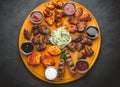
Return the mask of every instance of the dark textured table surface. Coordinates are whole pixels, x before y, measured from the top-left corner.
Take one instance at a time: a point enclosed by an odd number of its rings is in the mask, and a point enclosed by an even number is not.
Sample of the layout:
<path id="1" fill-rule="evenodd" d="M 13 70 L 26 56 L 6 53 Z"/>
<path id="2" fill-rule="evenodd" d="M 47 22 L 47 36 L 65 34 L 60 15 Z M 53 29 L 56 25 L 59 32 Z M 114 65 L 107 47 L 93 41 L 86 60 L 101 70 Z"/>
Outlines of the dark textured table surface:
<path id="1" fill-rule="evenodd" d="M 120 79 L 120 25 L 120 9 L 119 0 L 74 0 L 77 1 L 89 9 L 94 15 L 99 23 L 101 29 L 102 37 L 102 43 L 100 53 L 97 60 L 95 64 L 89 72 L 82 78 L 76 81 L 70 83 L 59 85 L 55 85 L 46 83 L 40 80 L 35 77 L 27 70 L 19 56 L 18 45 L 17 43 L 18 41 L 19 32 L 24 21 L 26 17 L 35 7 L 44 2 L 46 1 L 44 0 L 0 0 L 0 51 L 0 87 L 79 87 L 115 87 L 119 85 L 118 87 L 120 87 L 119 81 Z"/>

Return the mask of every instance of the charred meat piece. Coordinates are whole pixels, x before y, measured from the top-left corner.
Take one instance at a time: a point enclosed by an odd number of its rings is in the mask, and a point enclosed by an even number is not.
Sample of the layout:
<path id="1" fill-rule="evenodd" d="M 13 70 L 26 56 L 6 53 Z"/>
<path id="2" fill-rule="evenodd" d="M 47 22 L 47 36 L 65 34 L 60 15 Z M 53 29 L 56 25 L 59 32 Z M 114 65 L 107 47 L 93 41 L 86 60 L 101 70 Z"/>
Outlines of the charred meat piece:
<path id="1" fill-rule="evenodd" d="M 85 52 L 88 57 L 92 56 L 94 52 L 95 51 L 91 50 L 93 49 L 86 46 L 85 48 Z"/>
<path id="2" fill-rule="evenodd" d="M 57 18 L 55 22 L 55 25 L 58 27 L 63 25 L 63 22 L 61 18 Z"/>
<path id="3" fill-rule="evenodd" d="M 71 16 L 68 21 L 72 24 L 75 25 L 79 23 L 79 22 L 78 18 L 77 18 L 73 16 Z"/>
<path id="4" fill-rule="evenodd" d="M 39 25 L 33 25 L 32 30 L 34 36 L 38 34 L 39 34 Z"/>
<path id="5" fill-rule="evenodd" d="M 47 44 L 51 43 L 50 42 L 49 37 L 50 39 L 50 35 L 45 35 L 44 37 L 43 35 L 42 41 Z"/>
<path id="6" fill-rule="evenodd" d="M 86 21 L 86 22 L 91 20 L 91 15 L 88 13 L 81 15 L 79 18 L 80 21 Z"/>
<path id="7" fill-rule="evenodd" d="M 52 11 L 50 9 L 46 8 L 43 12 L 45 17 L 49 17 L 53 15 Z"/>
<path id="8" fill-rule="evenodd" d="M 40 42 L 40 43 L 36 45 L 36 47 L 38 51 L 42 51 L 46 48 L 46 44 L 42 42 Z"/>
<path id="9" fill-rule="evenodd" d="M 82 7 L 80 7 L 76 10 L 75 15 L 75 17 L 79 17 L 83 14 L 83 10 Z"/>
<path id="10" fill-rule="evenodd" d="M 55 17 L 58 18 L 62 18 L 64 13 L 63 10 L 59 9 L 60 10 L 55 10 Z"/>
<path id="11" fill-rule="evenodd" d="M 79 41 L 83 40 L 84 36 L 82 35 L 72 35 L 71 38 L 72 36 L 72 41 L 77 42 L 81 42 Z"/>
<path id="12" fill-rule="evenodd" d="M 66 50 L 65 54 L 70 56 L 67 56 L 66 60 L 64 61 L 66 62 L 68 67 L 71 74 L 75 74 L 76 72 L 76 70 L 72 59 L 70 54 L 68 50 Z"/>
<path id="13" fill-rule="evenodd" d="M 79 42 L 77 44 L 76 42 L 76 47 L 77 51 L 81 51 L 85 46 L 85 45 Z"/>
<path id="14" fill-rule="evenodd" d="M 65 67 L 65 60 L 64 59 L 60 59 L 60 61 L 58 67 L 58 77 L 57 75 L 58 79 L 63 79 L 64 75 Z"/>
<path id="15" fill-rule="evenodd" d="M 77 28 L 78 32 L 82 32 L 85 31 L 87 24 L 87 23 L 83 21 L 84 22 L 80 22 L 77 24 Z"/>
<path id="16" fill-rule="evenodd" d="M 88 55 L 84 52 L 80 52 L 78 55 L 78 60 L 81 59 L 85 59 L 87 56 Z"/>
<path id="17" fill-rule="evenodd" d="M 55 8 L 60 9 L 62 9 L 64 4 L 62 1 L 57 0 L 54 4 L 55 6 Z"/>
<path id="18" fill-rule="evenodd" d="M 28 40 L 30 40 L 32 35 L 32 32 L 27 29 L 24 29 L 24 38 Z"/>
<path id="19" fill-rule="evenodd" d="M 40 42 L 40 35 L 36 35 L 38 36 L 34 36 L 32 40 L 33 43 L 35 44 L 39 44 Z"/>
<path id="20" fill-rule="evenodd" d="M 75 52 L 76 48 L 76 43 L 72 42 L 68 44 L 67 47 L 67 48 L 73 52 Z"/>
<path id="21" fill-rule="evenodd" d="M 82 38 L 84 39 L 80 42 L 83 44 L 86 44 L 90 46 L 92 46 L 92 41 L 91 40 L 87 38 Z"/>
<path id="22" fill-rule="evenodd" d="M 67 30 L 71 33 L 75 33 L 77 30 L 77 26 L 75 25 L 69 25 L 67 28 Z"/>
<path id="23" fill-rule="evenodd" d="M 50 29 L 45 25 L 40 25 L 39 30 L 40 33 L 46 35 L 50 34 Z"/>

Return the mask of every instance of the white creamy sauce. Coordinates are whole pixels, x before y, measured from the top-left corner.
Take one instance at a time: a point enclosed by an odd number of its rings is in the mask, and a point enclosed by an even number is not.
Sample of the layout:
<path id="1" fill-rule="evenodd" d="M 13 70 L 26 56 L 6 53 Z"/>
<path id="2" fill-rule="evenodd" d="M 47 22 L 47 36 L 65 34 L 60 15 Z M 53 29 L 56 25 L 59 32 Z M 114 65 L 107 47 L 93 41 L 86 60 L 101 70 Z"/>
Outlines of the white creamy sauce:
<path id="1" fill-rule="evenodd" d="M 50 66 L 45 70 L 45 75 L 48 80 L 54 80 L 57 76 L 57 71 L 54 67 Z"/>

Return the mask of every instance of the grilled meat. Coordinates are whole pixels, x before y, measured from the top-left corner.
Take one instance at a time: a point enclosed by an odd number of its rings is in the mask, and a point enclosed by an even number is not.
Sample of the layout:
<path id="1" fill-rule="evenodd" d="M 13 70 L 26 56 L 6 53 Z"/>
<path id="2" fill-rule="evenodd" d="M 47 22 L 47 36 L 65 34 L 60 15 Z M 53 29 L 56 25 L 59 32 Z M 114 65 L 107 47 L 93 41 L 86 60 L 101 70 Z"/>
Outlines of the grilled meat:
<path id="1" fill-rule="evenodd" d="M 39 44 L 40 42 L 40 35 L 36 35 L 38 36 L 34 36 L 32 40 L 33 43 L 35 44 Z"/>
<path id="2" fill-rule="evenodd" d="M 42 41 L 47 44 L 51 43 L 50 42 L 49 37 L 50 39 L 50 35 L 45 35 L 42 37 Z"/>
<path id="3" fill-rule="evenodd" d="M 77 25 L 77 29 L 79 33 L 80 31 L 80 33 L 84 31 L 85 31 L 87 24 L 87 23 L 83 21 L 84 22 L 79 22 Z"/>
<path id="4" fill-rule="evenodd" d="M 32 35 L 32 32 L 27 29 L 24 29 L 24 38 L 28 40 L 30 40 Z"/>
<path id="5" fill-rule="evenodd" d="M 75 52 L 76 48 L 76 43 L 72 42 L 68 44 L 67 47 L 67 48 L 73 52 Z"/>
<path id="6" fill-rule="evenodd" d="M 34 36 L 38 34 L 39 34 L 39 25 L 33 25 L 32 30 Z"/>
<path id="7" fill-rule="evenodd" d="M 39 51 L 43 51 L 46 47 L 46 43 L 40 42 L 40 43 L 36 45 L 37 50 Z"/>
<path id="8" fill-rule="evenodd" d="M 79 42 L 77 43 L 76 44 L 76 49 L 77 51 L 81 51 L 85 46 L 85 45 Z"/>
<path id="9" fill-rule="evenodd" d="M 86 38 L 82 38 L 84 39 L 80 42 L 83 44 L 87 44 L 88 46 L 92 46 L 92 41 L 89 39 L 85 37 Z"/>
<path id="10" fill-rule="evenodd" d="M 83 35 L 72 35 L 71 38 L 72 36 L 72 41 L 76 42 L 80 42 L 84 37 Z"/>
<path id="11" fill-rule="evenodd" d="M 50 34 L 50 29 L 45 25 L 40 25 L 39 30 L 40 33 L 46 35 Z"/>

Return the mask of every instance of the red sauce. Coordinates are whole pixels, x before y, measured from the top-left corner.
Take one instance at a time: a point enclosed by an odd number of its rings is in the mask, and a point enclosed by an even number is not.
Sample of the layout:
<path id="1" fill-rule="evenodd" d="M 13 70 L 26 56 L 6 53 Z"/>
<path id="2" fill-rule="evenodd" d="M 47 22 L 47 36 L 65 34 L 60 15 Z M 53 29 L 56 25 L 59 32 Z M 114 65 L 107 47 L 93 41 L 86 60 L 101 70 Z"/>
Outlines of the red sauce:
<path id="1" fill-rule="evenodd" d="M 78 62 L 77 62 L 76 66 L 77 70 L 84 71 L 88 69 L 89 67 L 89 65 L 87 61 L 80 61 Z"/>
<path id="2" fill-rule="evenodd" d="M 43 17 L 41 13 L 38 11 L 36 11 L 31 14 L 31 18 L 33 22 L 40 22 L 41 21 Z"/>
<path id="3" fill-rule="evenodd" d="M 66 5 L 64 7 L 64 13 L 68 15 L 73 15 L 75 12 L 75 5 L 72 3 L 66 3 Z"/>

